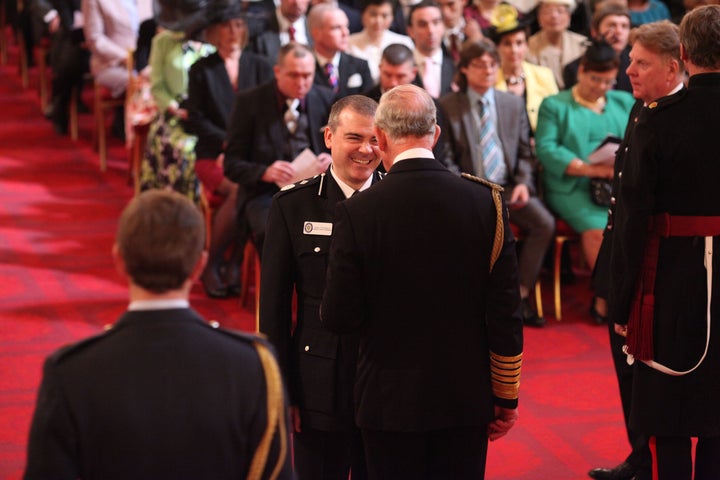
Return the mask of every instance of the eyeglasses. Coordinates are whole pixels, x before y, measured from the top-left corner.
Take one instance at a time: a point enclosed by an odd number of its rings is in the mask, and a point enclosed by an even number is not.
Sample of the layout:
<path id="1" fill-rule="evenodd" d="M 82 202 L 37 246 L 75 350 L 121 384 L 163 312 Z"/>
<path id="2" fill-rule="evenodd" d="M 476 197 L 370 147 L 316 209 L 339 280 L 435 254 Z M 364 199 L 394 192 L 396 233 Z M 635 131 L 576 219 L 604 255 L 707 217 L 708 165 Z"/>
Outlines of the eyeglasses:
<path id="1" fill-rule="evenodd" d="M 495 62 L 491 62 L 491 63 L 479 61 L 471 61 L 468 65 L 470 68 L 488 70 L 495 70 L 498 66 L 499 65 Z"/>
<path id="2" fill-rule="evenodd" d="M 606 79 L 595 75 L 589 74 L 589 78 L 593 83 L 609 87 L 611 88 L 615 86 L 617 82 L 616 79 Z"/>

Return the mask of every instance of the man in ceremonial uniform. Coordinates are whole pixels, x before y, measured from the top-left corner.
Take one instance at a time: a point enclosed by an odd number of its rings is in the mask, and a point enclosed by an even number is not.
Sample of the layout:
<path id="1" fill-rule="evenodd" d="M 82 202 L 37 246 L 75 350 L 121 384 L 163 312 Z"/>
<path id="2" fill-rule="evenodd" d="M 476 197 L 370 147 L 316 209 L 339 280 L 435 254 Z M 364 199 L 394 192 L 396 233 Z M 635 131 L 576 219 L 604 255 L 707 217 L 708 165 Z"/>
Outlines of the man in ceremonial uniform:
<path id="1" fill-rule="evenodd" d="M 434 102 L 427 92 L 414 85 L 401 85 L 384 94 L 374 118 L 379 153 L 389 174 L 372 188 L 337 205 L 326 285 L 321 308 L 322 324 L 335 333 L 360 332 L 357 379 L 355 387 L 356 420 L 362 432 L 370 479 L 483 479 L 488 441 L 502 437 L 516 421 L 522 346 L 522 326 L 514 239 L 508 225 L 507 212 L 498 186 L 471 176 L 460 178 L 438 163 L 431 151 L 439 135 Z"/>
<path id="2" fill-rule="evenodd" d="M 204 219 L 194 204 L 178 193 L 156 190 L 140 193 L 121 214 L 113 255 L 118 271 L 129 284 L 130 303 L 127 310 L 109 331 L 59 350 L 46 360 L 29 439 L 25 480 L 206 479 L 292 479 L 281 374 L 268 345 L 257 337 L 216 328 L 188 307 L 189 291 L 205 267 Z"/>
<path id="3" fill-rule="evenodd" d="M 619 183 L 618 172 L 622 171 L 625 160 L 634 144 L 633 131 L 642 111 L 654 101 L 672 95 L 684 95 L 683 88 L 684 69 L 680 54 L 680 44 L 678 27 L 668 21 L 645 24 L 631 32 L 630 65 L 627 72 L 633 86 L 633 94 L 637 101 L 631 112 L 623 141 L 619 147 L 615 162 L 614 192 L 618 191 Z M 609 338 L 622 404 L 628 438 L 632 451 L 623 462 L 612 468 L 595 468 L 588 473 L 590 477 L 601 480 L 651 480 L 651 458 L 647 435 L 638 432 L 629 426 L 629 420 L 632 396 L 633 368 L 626 361 L 626 357 L 622 350 L 625 341 L 624 337 L 615 332 L 614 323 L 608 323 Z M 606 299 L 610 281 L 609 272 L 615 203 L 611 199 L 608 224 L 606 228 L 593 275 L 593 289 L 599 298 Z M 607 303 L 596 302 L 603 307 L 598 315 L 607 316 Z"/>
<path id="4" fill-rule="evenodd" d="M 651 102 L 639 118 L 633 133 L 633 142 L 619 176 L 617 202 L 613 224 L 609 302 L 609 318 L 618 333 L 626 336 L 626 350 L 634 364 L 630 428 L 649 436 L 659 480 L 720 479 L 720 312 L 717 301 L 720 297 L 720 264 L 713 259 L 713 250 L 720 246 L 720 191 L 717 187 L 720 165 L 717 161 L 717 128 L 720 118 L 720 5 L 698 7 L 686 15 L 680 26 L 681 57 L 690 76 L 687 92 Z M 698 437 L 693 476 L 691 437 Z"/>
<path id="5" fill-rule="evenodd" d="M 327 330 L 320 324 L 319 307 L 323 291 L 336 204 L 357 192 L 367 189 L 380 177 L 375 171 L 380 161 L 372 148 L 376 143 L 372 121 L 378 103 L 364 96 L 351 95 L 333 104 L 325 132 L 326 146 L 331 150 L 332 164 L 325 173 L 285 188 L 274 197 L 269 216 L 262 273 L 260 308 L 260 329 L 276 347 L 291 396 L 291 416 L 294 435 L 294 465 L 300 480 L 330 479 L 347 480 L 350 470 L 354 480 L 367 478 L 361 438 L 354 421 L 352 393 L 355 376 L 358 341 L 357 335 L 338 335 Z M 294 331 L 292 318 L 293 290 L 297 292 L 297 316 Z"/>

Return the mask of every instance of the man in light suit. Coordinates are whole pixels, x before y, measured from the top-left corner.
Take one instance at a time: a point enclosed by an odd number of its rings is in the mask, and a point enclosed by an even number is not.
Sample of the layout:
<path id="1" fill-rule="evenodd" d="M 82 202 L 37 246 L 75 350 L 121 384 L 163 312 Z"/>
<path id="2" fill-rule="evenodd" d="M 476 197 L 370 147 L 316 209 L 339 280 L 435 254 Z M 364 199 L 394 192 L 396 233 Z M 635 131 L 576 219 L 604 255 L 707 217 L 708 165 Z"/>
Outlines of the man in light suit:
<path id="1" fill-rule="evenodd" d="M 346 480 L 350 471 L 354 480 L 366 478 L 365 460 L 359 431 L 355 425 L 352 394 L 355 376 L 358 341 L 357 335 L 337 335 L 324 328 L 319 320 L 319 307 L 324 287 L 335 205 L 358 191 L 364 191 L 381 178 L 375 170 L 381 160 L 372 149 L 376 142 L 373 126 L 373 117 L 378 103 L 364 96 L 353 95 L 339 100 L 333 106 L 325 132 L 326 145 L 331 151 L 333 162 L 327 172 L 284 189 L 274 197 L 269 216 L 262 268 L 260 308 L 260 329 L 276 347 L 290 393 L 294 460 L 295 470 L 301 480 L 329 479 Z M 293 290 L 297 291 L 297 319 L 293 329 Z"/>
<path id="2" fill-rule="evenodd" d="M 490 41 L 482 40 L 465 45 L 461 52 L 458 67 L 458 81 L 461 91 L 449 94 L 441 99 L 441 104 L 447 123 L 446 140 L 451 157 L 458 165 L 462 172 L 470 173 L 502 185 L 505 189 L 505 197 L 510 209 L 510 221 L 521 230 L 524 239 L 519 258 L 520 280 L 524 323 L 533 326 L 542 326 L 545 322 L 531 306 L 528 298 L 537 280 L 545 254 L 554 233 L 554 218 L 535 194 L 534 164 L 529 141 L 529 124 L 523 99 L 505 92 L 500 92 L 494 89 L 499 62 L 499 56 L 495 47 Z M 499 144 L 500 169 L 489 172 L 485 150 L 480 143 L 486 141 L 482 136 L 482 109 L 477 105 L 481 102 L 486 103 L 489 110 L 494 134 L 491 140 Z"/>
<path id="3" fill-rule="evenodd" d="M 315 73 L 315 84 L 324 86 L 332 89 L 338 98 L 353 94 L 359 94 L 370 88 L 374 83 L 366 60 L 344 53 L 348 46 L 349 31 L 348 26 L 348 19 L 345 13 L 335 5 L 330 3 L 321 3 L 313 6 L 308 16 L 308 24 L 317 61 Z"/>
<path id="4" fill-rule="evenodd" d="M 407 33 L 415 43 L 415 60 L 419 69 L 418 76 L 418 85 L 426 89 L 434 98 L 438 98 L 452 90 L 452 84 L 455 73 L 455 65 L 452 56 L 444 51 L 443 42 L 445 28 L 440 5 L 433 0 L 424 0 L 411 7 L 408 20 Z"/>
<path id="5" fill-rule="evenodd" d="M 389 174 L 372 188 L 338 204 L 335 215 L 326 286 L 321 307 L 321 320 L 328 329 L 340 333 L 360 332 L 360 344 L 355 392 L 356 420 L 362 431 L 370 479 L 483 479 L 488 441 L 502 437 L 515 423 L 522 352 L 522 327 L 515 247 L 499 187 L 476 177 L 459 178 L 434 160 L 431 150 L 439 135 L 434 103 L 428 93 L 414 85 L 401 85 L 383 95 L 375 117 L 376 147 Z"/>
<path id="6" fill-rule="evenodd" d="M 297 172 L 290 162 L 307 149 L 318 156 L 315 174 L 325 171 L 330 162 L 323 136 L 325 126 L 334 97 L 333 91 L 313 84 L 315 69 L 315 58 L 307 46 L 293 42 L 282 47 L 278 57 L 278 63 L 274 66 L 275 80 L 238 94 L 228 126 L 228 140 L 224 161 L 224 172 L 226 177 L 239 185 L 238 202 L 238 211 L 241 221 L 246 221 L 258 251 L 261 256 L 266 223 L 272 197 L 279 189 L 278 185 L 285 185 L 291 182 Z"/>
<path id="7" fill-rule="evenodd" d="M 266 57 L 273 63 L 277 61 L 280 48 L 292 41 L 310 46 L 312 42 L 307 26 L 306 14 L 311 0 L 280 0 L 279 6 L 270 14 L 265 28 L 251 39 L 252 50 L 257 53 Z"/>
<path id="8" fill-rule="evenodd" d="M 178 193 L 151 189 L 135 197 L 121 215 L 113 256 L 118 272 L 129 285 L 129 308 L 108 331 L 61 349 L 46 360 L 29 438 L 25 480 L 71 479 L 96 480 L 142 479 L 186 479 L 293 478 L 287 448 L 284 396 L 280 372 L 268 344 L 257 337 L 222 329 L 204 320 L 188 304 L 189 293 L 206 263 L 204 220 L 194 203 Z M 280 477 L 271 476 L 276 468 Z"/>

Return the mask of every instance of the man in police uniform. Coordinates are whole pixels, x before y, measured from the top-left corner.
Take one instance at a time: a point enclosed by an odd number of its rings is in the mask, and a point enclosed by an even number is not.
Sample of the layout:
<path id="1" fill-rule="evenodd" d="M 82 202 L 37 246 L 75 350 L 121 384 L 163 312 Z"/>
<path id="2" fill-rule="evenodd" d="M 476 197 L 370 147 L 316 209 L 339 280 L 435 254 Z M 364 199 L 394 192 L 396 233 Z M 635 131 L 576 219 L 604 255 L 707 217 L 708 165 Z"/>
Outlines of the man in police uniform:
<path id="1" fill-rule="evenodd" d="M 354 383 L 358 342 L 357 335 L 337 335 L 323 328 L 319 320 L 319 305 L 325 285 L 325 275 L 336 204 L 357 192 L 369 188 L 380 176 L 375 172 L 379 159 L 372 148 L 376 143 L 372 120 L 378 103 L 364 96 L 351 95 L 333 104 L 325 132 L 326 147 L 331 150 L 332 162 L 326 173 L 285 188 L 275 196 L 270 210 L 265 247 L 267 253 L 263 259 L 260 307 L 260 329 L 276 347 L 291 394 L 291 414 L 294 432 L 294 465 L 300 479 L 331 479 L 346 480 L 351 469 L 353 480 L 367 478 L 361 439 L 353 418 L 352 389 Z M 294 288 L 297 293 L 297 324 L 293 332 L 292 321 L 292 296 Z"/>
<path id="2" fill-rule="evenodd" d="M 113 256 L 119 272 L 129 283 L 130 302 L 128 310 L 108 332 L 59 350 L 47 359 L 30 433 L 25 480 L 69 479 L 98 480 L 142 479 L 171 480 L 292 478 L 280 372 L 268 346 L 257 338 L 217 328 L 207 323 L 187 305 L 190 288 L 205 266 L 203 218 L 194 204 L 180 194 L 156 190 L 142 193 L 134 199 L 121 215 Z"/>
<path id="3" fill-rule="evenodd" d="M 717 300 L 720 296 L 720 264 L 712 258 L 712 251 L 720 246 L 720 190 L 716 184 L 720 174 L 720 164 L 717 160 L 717 128 L 720 118 L 720 5 L 696 8 L 687 14 L 680 25 L 681 57 L 690 76 L 687 93 L 651 102 L 638 120 L 622 171 L 618 173 L 619 186 L 612 238 L 609 316 L 619 334 L 626 335 L 626 349 L 634 363 L 634 372 L 630 426 L 635 431 L 649 435 L 656 449 L 655 464 L 660 480 L 689 480 L 693 475 L 691 437 L 698 437 L 694 469 L 695 480 L 720 478 L 720 316 Z"/>
<path id="4" fill-rule="evenodd" d="M 488 441 L 503 437 L 516 421 L 522 346 L 522 325 L 514 238 L 510 230 L 500 187 L 473 176 L 458 177 L 436 161 L 431 150 L 439 135 L 434 102 L 426 91 L 414 85 L 401 85 L 383 94 L 374 120 L 379 152 L 388 173 L 376 186 L 337 205 L 321 318 L 325 327 L 339 333 L 360 333 L 357 380 L 355 387 L 356 421 L 361 428 L 370 479 L 483 479 Z"/>
<path id="5" fill-rule="evenodd" d="M 633 94 L 637 101 L 631 112 L 623 141 L 619 148 L 615 163 L 614 192 L 618 190 L 618 172 L 622 171 L 626 155 L 633 144 L 633 130 L 641 112 L 652 102 L 669 95 L 684 95 L 683 89 L 684 69 L 680 54 L 680 40 L 677 26 L 668 21 L 645 24 L 633 30 L 630 37 L 632 48 L 630 55 L 630 63 L 627 72 L 633 87 Z M 627 364 L 625 355 L 621 349 L 625 342 L 624 337 L 616 333 L 613 324 L 609 322 L 609 338 L 622 404 L 628 438 L 632 449 L 625 461 L 612 468 L 594 468 L 589 473 L 590 477 L 600 480 L 628 480 L 634 477 L 638 480 L 651 480 L 651 457 L 647 435 L 635 431 L 628 425 L 632 395 L 633 367 Z M 613 230 L 614 205 L 610 205 L 608 225 L 605 230 L 593 277 L 594 291 L 599 298 L 606 299 L 610 281 L 609 276 L 611 242 Z M 607 303 L 601 303 L 604 308 L 600 315 L 605 316 L 607 312 Z"/>

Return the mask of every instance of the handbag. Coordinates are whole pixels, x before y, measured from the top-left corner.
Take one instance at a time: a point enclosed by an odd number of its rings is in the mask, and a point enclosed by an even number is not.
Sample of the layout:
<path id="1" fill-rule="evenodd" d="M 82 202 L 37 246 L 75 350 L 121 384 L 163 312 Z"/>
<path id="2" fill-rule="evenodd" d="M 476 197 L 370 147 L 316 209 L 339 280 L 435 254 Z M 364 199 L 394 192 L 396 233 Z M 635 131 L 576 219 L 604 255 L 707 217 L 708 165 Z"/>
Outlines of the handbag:
<path id="1" fill-rule="evenodd" d="M 607 207 L 611 206 L 612 188 L 611 180 L 596 177 L 590 179 L 589 187 L 590 191 L 590 196 L 593 203 L 600 206 Z"/>

